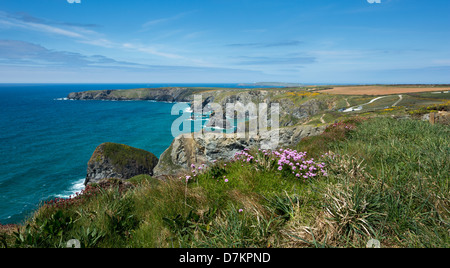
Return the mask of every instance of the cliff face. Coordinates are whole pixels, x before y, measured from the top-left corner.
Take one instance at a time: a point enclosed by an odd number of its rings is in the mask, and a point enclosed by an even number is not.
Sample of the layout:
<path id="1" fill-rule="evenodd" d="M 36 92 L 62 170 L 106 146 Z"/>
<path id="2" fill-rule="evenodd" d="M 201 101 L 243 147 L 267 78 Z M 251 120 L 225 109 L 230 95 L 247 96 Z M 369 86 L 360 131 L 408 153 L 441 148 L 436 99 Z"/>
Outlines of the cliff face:
<path id="1" fill-rule="evenodd" d="M 125 145 L 112 143 L 103 143 L 97 147 L 88 163 L 87 174 L 85 181 L 85 185 L 92 183 L 96 183 L 105 178 L 113 178 L 126 180 L 138 175 L 144 174 L 153 175 L 153 170 L 158 162 L 158 158 L 154 155 L 152 153 Z"/>
<path id="2" fill-rule="evenodd" d="M 257 90 L 219 90 L 195 93 L 201 95 L 202 95 L 202 106 L 204 106 L 204 110 L 207 110 L 207 105 L 211 103 L 218 103 L 224 111 L 227 103 L 235 104 L 235 103 L 239 102 L 246 106 L 249 103 L 253 103 L 257 105 L 261 103 L 265 103 L 270 107 L 274 104 L 279 104 L 280 110 L 280 127 L 293 126 L 308 120 L 308 118 L 317 114 L 321 111 L 329 108 L 330 105 L 329 100 L 312 98 L 305 101 L 299 104 L 296 103 L 294 99 L 286 97 L 286 98 L 279 96 L 284 96 L 288 90 L 284 89 L 275 89 L 267 90 L 259 89 Z M 191 102 L 191 106 L 193 106 L 193 102 Z"/>
<path id="3" fill-rule="evenodd" d="M 99 90 L 95 91 L 75 92 L 69 94 L 67 99 L 76 100 L 153 100 L 157 101 L 180 102 L 188 102 L 192 100 L 192 94 L 197 90 L 189 88 L 140 88 L 142 89 L 122 90 Z"/>
<path id="4" fill-rule="evenodd" d="M 316 127 L 307 125 L 279 129 L 279 141 L 275 143 L 272 138 L 276 131 L 269 131 L 265 136 L 256 136 L 252 138 L 239 138 L 233 134 L 226 136 L 216 133 L 205 133 L 194 138 L 192 134 L 187 134 L 181 135 L 175 138 L 169 148 L 160 156 L 160 160 L 154 171 L 154 175 L 173 175 L 188 170 L 191 164 L 196 164 L 210 163 L 214 160 L 229 160 L 233 158 L 235 153 L 247 148 L 255 147 L 263 149 L 275 149 L 278 147 L 288 147 L 296 144 L 304 137 L 319 135 L 325 130 L 325 126 Z"/>
<path id="5" fill-rule="evenodd" d="M 214 89 L 210 90 L 199 88 L 140 88 L 142 89 L 120 90 L 104 90 L 94 91 L 76 92 L 68 94 L 68 99 L 77 100 L 149 100 L 175 102 L 190 102 L 193 106 L 194 95 L 201 95 L 203 111 L 208 111 L 208 104 L 215 103 L 221 105 L 224 112 L 227 103 L 235 103 L 239 102 L 245 105 L 251 102 L 255 104 L 266 103 L 269 107 L 274 103 L 280 104 L 280 126 L 292 126 L 305 121 L 310 117 L 320 112 L 321 110 L 328 109 L 330 105 L 329 101 L 318 98 L 312 98 L 299 103 L 294 99 L 287 97 L 280 97 L 285 95 L 290 89 L 272 89 L 268 90 L 264 89 Z"/>

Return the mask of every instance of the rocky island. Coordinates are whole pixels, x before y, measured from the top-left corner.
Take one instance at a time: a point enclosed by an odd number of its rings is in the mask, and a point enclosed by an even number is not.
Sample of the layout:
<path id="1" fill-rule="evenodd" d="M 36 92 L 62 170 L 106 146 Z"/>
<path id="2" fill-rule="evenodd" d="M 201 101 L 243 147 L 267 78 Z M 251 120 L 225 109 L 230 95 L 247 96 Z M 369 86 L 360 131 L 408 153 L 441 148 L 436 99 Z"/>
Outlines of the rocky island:
<path id="1" fill-rule="evenodd" d="M 92 183 L 96 183 L 104 179 L 111 178 L 126 180 L 141 174 L 153 175 L 153 170 L 158 162 L 158 158 L 151 153 L 143 150 L 131 147 L 127 145 L 112 143 L 103 143 L 97 147 L 87 165 L 87 175 L 85 181 L 85 185 Z"/>

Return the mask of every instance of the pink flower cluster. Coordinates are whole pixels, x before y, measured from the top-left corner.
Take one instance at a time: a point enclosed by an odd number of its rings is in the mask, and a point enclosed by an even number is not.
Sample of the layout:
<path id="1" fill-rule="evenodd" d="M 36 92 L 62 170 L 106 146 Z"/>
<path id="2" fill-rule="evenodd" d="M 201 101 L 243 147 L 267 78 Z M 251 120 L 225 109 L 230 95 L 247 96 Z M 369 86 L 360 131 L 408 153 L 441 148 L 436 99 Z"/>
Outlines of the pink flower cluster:
<path id="1" fill-rule="evenodd" d="M 254 158 L 251 154 L 248 153 L 249 150 L 247 149 L 245 149 L 239 152 L 236 152 L 234 156 L 234 160 L 237 161 L 247 162 L 247 163 L 251 162 Z"/>
<path id="2" fill-rule="evenodd" d="M 186 175 L 183 177 L 178 178 L 181 179 L 183 179 L 184 178 L 186 181 L 187 182 L 195 177 L 200 174 L 206 171 L 207 167 L 205 164 L 202 164 L 197 167 L 196 166 L 195 164 L 191 164 L 191 173 L 190 175 Z"/>
<path id="3" fill-rule="evenodd" d="M 356 128 L 355 127 L 354 125 L 348 124 L 342 122 L 338 122 L 333 124 L 329 127 L 339 128 L 343 128 L 348 130 L 352 130 Z"/>
<path id="4" fill-rule="evenodd" d="M 308 154 L 305 152 L 297 152 L 296 150 L 288 149 L 281 149 L 278 151 L 274 151 L 273 154 L 277 160 L 278 170 L 292 172 L 295 176 L 299 178 L 301 177 L 305 179 L 312 178 L 321 175 L 326 176 L 328 175 L 325 169 L 325 163 L 316 163 L 313 158 L 307 160 L 306 155 Z"/>
<path id="5" fill-rule="evenodd" d="M 256 158 L 250 154 L 248 149 L 236 153 L 234 161 L 241 161 L 247 163 L 254 163 L 258 164 L 262 162 L 266 163 L 269 162 L 273 162 L 270 166 L 276 169 L 276 170 L 285 174 L 292 174 L 296 177 L 306 179 L 322 176 L 326 176 L 328 175 L 325 169 L 325 163 L 316 163 L 313 158 L 307 160 L 307 152 L 297 152 L 296 150 L 288 149 L 279 149 L 278 151 L 262 150 L 260 148 Z"/>

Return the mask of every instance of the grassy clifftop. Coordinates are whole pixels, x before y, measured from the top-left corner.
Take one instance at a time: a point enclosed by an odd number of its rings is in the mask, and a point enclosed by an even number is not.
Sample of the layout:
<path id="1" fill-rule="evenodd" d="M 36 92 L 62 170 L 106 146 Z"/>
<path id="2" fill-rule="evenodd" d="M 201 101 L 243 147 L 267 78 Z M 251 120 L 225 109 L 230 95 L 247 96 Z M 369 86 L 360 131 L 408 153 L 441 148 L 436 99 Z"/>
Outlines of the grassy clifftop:
<path id="1" fill-rule="evenodd" d="M 104 188 L 88 187 L 83 194 L 69 200 L 56 200 L 43 205 L 35 215 L 16 232 L 4 235 L 4 244 L 13 247 L 64 247 L 69 239 L 78 239 L 83 247 L 332 247 L 365 247 L 369 239 L 378 239 L 383 247 L 449 247 L 450 208 L 450 150 L 450 127 L 438 124 L 434 125 L 422 121 L 382 118 L 366 119 L 358 117 L 330 125 L 322 135 L 304 139 L 295 147 L 273 152 L 251 148 L 238 154 L 233 161 L 210 163 L 204 166 L 193 166 L 191 171 L 180 177 L 155 180 L 148 176 L 140 176 L 131 180 L 135 185 L 125 193 L 114 187 Z"/>
<path id="2" fill-rule="evenodd" d="M 130 160 L 134 161 L 138 165 L 148 166 L 156 160 L 154 155 L 144 150 L 131 147 L 127 145 L 108 142 L 101 144 L 91 157 L 91 161 L 98 161 L 103 157 L 108 158 L 112 163 L 115 167 L 122 169 L 128 165 Z"/>

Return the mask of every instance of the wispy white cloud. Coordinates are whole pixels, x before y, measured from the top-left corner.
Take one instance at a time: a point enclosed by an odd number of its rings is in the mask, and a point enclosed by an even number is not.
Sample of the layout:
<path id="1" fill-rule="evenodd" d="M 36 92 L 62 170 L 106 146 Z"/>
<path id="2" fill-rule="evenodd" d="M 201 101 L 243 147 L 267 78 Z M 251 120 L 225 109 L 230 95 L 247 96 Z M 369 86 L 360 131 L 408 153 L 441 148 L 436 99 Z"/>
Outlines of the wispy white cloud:
<path id="1" fill-rule="evenodd" d="M 54 35 L 59 35 L 74 38 L 86 38 L 82 34 L 72 30 L 65 29 L 47 24 L 43 23 L 42 20 L 35 19 L 33 20 L 28 18 L 21 17 L 17 17 L 5 12 L 0 12 L 0 26 L 10 28 L 17 28 L 26 29 L 32 31 L 36 31 Z"/>
<path id="2" fill-rule="evenodd" d="M 288 41 L 269 42 L 265 42 L 245 43 L 239 43 L 229 44 L 226 46 L 233 47 L 240 47 L 259 48 L 263 48 L 278 47 L 297 46 L 298 46 L 304 43 L 302 41 L 294 40 L 288 40 Z"/>
<path id="3" fill-rule="evenodd" d="M 237 58 L 239 58 L 239 60 L 238 64 L 241 65 L 298 65 L 311 64 L 316 62 L 316 58 L 315 57 L 307 56 L 294 56 L 290 57 L 286 56 L 278 57 L 273 56 L 271 57 L 261 56 L 257 57 L 249 56 L 242 56 Z"/>
<path id="4" fill-rule="evenodd" d="M 142 69 L 155 69 L 180 70 L 184 69 L 199 70 L 215 69 L 216 70 L 234 70 L 234 68 L 224 68 L 208 66 L 181 64 L 175 65 L 165 64 L 145 64 L 128 61 L 119 61 L 112 58 L 101 55 L 86 55 L 79 53 L 49 49 L 37 44 L 22 41 L 12 40 L 0 40 L 0 65 L 28 66 L 45 67 L 53 67 L 58 66 L 66 68 L 91 67 L 110 67 Z M 183 56 L 162 53 L 157 51 L 150 47 L 136 47 L 132 44 L 124 44 L 122 46 L 148 53 L 155 54 L 159 56 L 187 60 Z"/>
<path id="5" fill-rule="evenodd" d="M 0 65 L 31 66 L 39 66 L 44 67 L 55 66 L 59 66 L 67 68 L 88 67 L 86 66 L 94 67 L 96 66 L 109 67 L 143 68 L 144 65 L 125 61 L 119 61 L 100 55 L 95 55 L 89 56 L 77 53 L 66 51 L 51 50 L 39 45 L 27 42 L 14 40 L 0 40 Z"/>
<path id="6" fill-rule="evenodd" d="M 30 15 L 15 15 L 1 11 L 0 12 L 0 27 L 14 29 L 23 29 L 34 32 L 38 32 L 47 34 L 67 37 L 73 39 L 79 43 L 87 44 L 99 47 L 117 49 L 127 51 L 133 51 L 155 56 L 165 59 L 178 60 L 182 60 L 185 62 L 194 62 L 199 63 L 199 61 L 189 59 L 189 58 L 173 53 L 162 51 L 150 45 L 142 45 L 135 43 L 125 43 L 112 41 L 102 35 L 91 29 L 94 25 L 88 24 L 66 23 L 56 23 L 34 17 Z M 182 17 L 188 13 L 183 13 L 165 20 L 173 20 Z M 64 28 L 51 25 L 49 23 L 64 25 Z M 145 23 L 149 26 L 158 22 L 156 21 Z M 87 25 L 91 26 L 91 28 L 85 26 Z"/>
<path id="7" fill-rule="evenodd" d="M 13 14 L 9 13 L 3 12 L 5 14 L 9 17 L 18 19 L 19 20 L 29 22 L 44 24 L 50 25 L 71 26 L 75 27 L 92 28 L 99 27 L 99 25 L 90 23 L 67 22 L 66 22 L 50 20 L 42 18 L 35 17 L 30 14 L 26 12 L 18 12 Z"/>
<path id="8" fill-rule="evenodd" d="M 183 56 L 171 53 L 162 52 L 151 46 L 147 46 L 130 43 L 124 43 L 123 45 L 122 43 L 122 48 L 142 52 L 148 54 L 157 56 L 170 59 L 184 59 L 184 57 Z"/>
<path id="9" fill-rule="evenodd" d="M 437 59 L 435 60 L 434 60 L 431 62 L 437 65 L 445 65 L 450 66 L 450 59 Z"/>
<path id="10" fill-rule="evenodd" d="M 142 25 L 143 30 L 147 30 L 153 26 L 154 26 L 170 22 L 178 20 L 194 12 L 195 11 L 188 11 L 190 12 L 185 12 L 172 16 L 163 18 L 153 19 L 146 22 Z"/>
<path id="11" fill-rule="evenodd" d="M 77 41 L 80 43 L 87 44 L 99 47 L 108 48 L 113 48 L 121 45 L 104 38 L 88 38 L 90 39 L 85 39 Z"/>
<path id="12" fill-rule="evenodd" d="M 9 40 L 0 40 L 0 81 L 5 82 L 70 82 L 82 81 L 87 82 L 140 82 L 144 81 L 163 82 L 172 81 L 185 82 L 198 82 L 198 77 L 205 77 L 204 82 L 229 82 L 239 80 L 245 81 L 245 77 L 265 77 L 264 72 L 237 68 L 228 68 L 185 65 L 143 64 L 126 61 L 120 61 L 101 55 L 87 55 L 66 51 L 52 50 L 39 45 L 23 41 Z"/>

